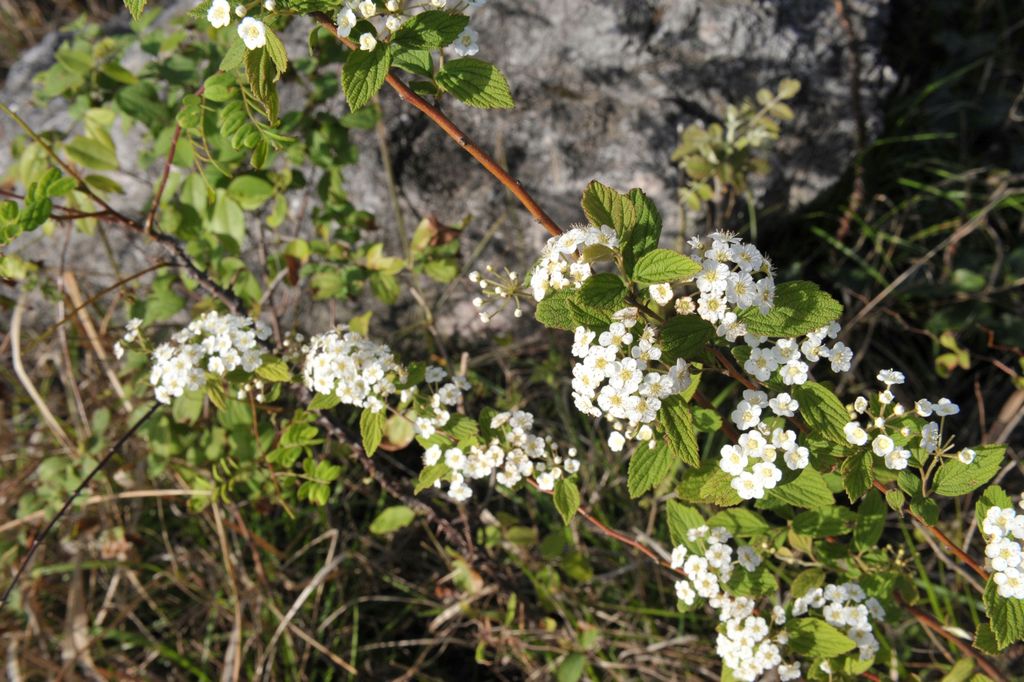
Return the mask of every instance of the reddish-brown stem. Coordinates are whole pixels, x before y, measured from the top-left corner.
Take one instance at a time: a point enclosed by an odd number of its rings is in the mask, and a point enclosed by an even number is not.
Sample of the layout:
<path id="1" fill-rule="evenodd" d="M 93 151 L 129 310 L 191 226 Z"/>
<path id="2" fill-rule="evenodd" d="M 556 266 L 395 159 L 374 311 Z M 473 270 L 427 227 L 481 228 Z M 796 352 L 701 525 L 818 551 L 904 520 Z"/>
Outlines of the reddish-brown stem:
<path id="1" fill-rule="evenodd" d="M 1006 679 L 990 662 L 971 647 L 952 634 L 938 621 L 934 617 L 918 608 L 897 598 L 901 603 L 914 617 L 921 625 L 942 637 L 954 645 L 964 655 L 970 657 L 981 670 L 989 677 L 997 682 L 1001 682 Z"/>
<path id="2" fill-rule="evenodd" d="M 757 387 L 752 380 L 745 376 L 738 370 L 721 350 L 712 346 L 711 349 L 716 358 L 729 376 L 740 383 L 748 389 L 756 391 Z"/>
<path id="3" fill-rule="evenodd" d="M 927 523 L 924 519 L 911 510 L 909 513 L 916 523 L 925 529 L 935 537 L 938 541 L 944 545 L 958 558 L 970 568 L 983 580 L 987 581 L 989 577 L 988 571 L 974 560 L 962 549 L 940 530 L 936 527 Z M 890 490 L 878 481 L 873 481 L 873 486 L 884 495 Z"/>
<path id="4" fill-rule="evenodd" d="M 504 169 L 488 154 L 478 146 L 450 119 L 436 107 L 415 93 L 398 78 L 389 72 L 386 78 L 387 85 L 394 89 L 401 99 L 409 103 L 427 116 L 509 190 L 538 222 L 553 236 L 561 234 L 562 230 L 555 222 L 537 203 L 521 183 Z M 358 45 L 339 34 L 332 20 L 322 12 L 311 15 L 319 22 L 321 26 L 351 50 L 359 50 Z"/>

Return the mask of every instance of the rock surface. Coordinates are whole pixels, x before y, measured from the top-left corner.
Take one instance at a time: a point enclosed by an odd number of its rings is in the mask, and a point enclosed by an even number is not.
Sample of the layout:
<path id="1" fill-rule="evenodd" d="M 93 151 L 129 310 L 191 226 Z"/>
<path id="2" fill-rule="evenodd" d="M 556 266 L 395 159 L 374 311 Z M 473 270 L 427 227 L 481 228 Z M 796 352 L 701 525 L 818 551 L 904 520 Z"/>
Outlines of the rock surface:
<path id="1" fill-rule="evenodd" d="M 667 235 L 679 236 L 681 218 L 675 194 L 681 178 L 670 159 L 681 126 L 700 120 L 711 123 L 726 106 L 786 77 L 798 78 L 804 87 L 793 105 L 798 117 L 785 126 L 773 158 L 773 173 L 756 188 L 763 201 L 785 210 L 809 202 L 841 176 L 854 156 L 856 121 L 853 111 L 848 37 L 830 0 L 494 0 L 475 13 L 471 24 L 480 32 L 481 57 L 496 62 L 509 78 L 518 107 L 510 112 L 476 111 L 452 102 L 447 112 L 478 143 L 510 168 L 559 224 L 566 226 L 582 219 L 578 198 L 587 181 L 595 178 L 619 189 L 641 186 L 654 200 L 664 216 Z M 386 91 L 382 96 L 390 150 L 403 206 L 414 216 L 433 214 L 448 224 L 473 216 L 465 253 L 470 253 L 498 219 L 502 221 L 480 259 L 524 270 L 534 258 L 547 235 L 495 180 L 421 115 Z M 858 33 L 861 109 L 869 138 L 881 128 L 881 101 L 896 78 L 881 54 L 888 18 L 888 0 L 849 0 L 845 3 Z M 71 123 L 57 105 L 35 112 L 28 103 L 30 76 L 49 65 L 60 38 L 54 34 L 28 52 L 11 71 L 0 98 L 21 108 L 33 125 L 58 129 Z M 345 170 L 352 202 L 378 214 L 378 222 L 386 227 L 394 222 L 374 133 L 366 132 L 359 141 L 364 150 L 358 165 Z M 448 318 L 437 321 L 441 334 L 467 333 L 468 290 L 463 290 Z M 126 176 L 127 202 L 144 205 L 148 179 Z M 289 50 L 303 51 L 308 24 L 296 22 L 289 31 Z M 194 2 L 177 0 L 167 15 L 188 9 Z M 0 131 L 7 140 L 13 129 L 4 121 Z M 3 144 L 0 167 L 8 162 Z"/>

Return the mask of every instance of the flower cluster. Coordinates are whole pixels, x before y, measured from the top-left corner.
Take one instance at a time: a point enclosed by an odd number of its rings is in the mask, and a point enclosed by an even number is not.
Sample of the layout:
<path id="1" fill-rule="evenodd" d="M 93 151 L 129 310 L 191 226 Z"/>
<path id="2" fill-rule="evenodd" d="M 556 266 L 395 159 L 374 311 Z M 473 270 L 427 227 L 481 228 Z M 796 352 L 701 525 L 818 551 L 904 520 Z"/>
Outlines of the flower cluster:
<path id="1" fill-rule="evenodd" d="M 636 308 L 627 308 L 616 312 L 608 330 L 599 334 L 582 327 L 576 328 L 572 354 L 583 361 L 574 364 L 572 386 L 575 405 L 581 413 L 608 419 L 615 428 L 607 440 L 612 451 L 621 451 L 629 438 L 647 442 L 654 447 L 652 424 L 655 420 L 663 399 L 686 389 L 691 381 L 688 364 L 680 358 L 672 367 L 660 362 L 662 351 L 657 344 L 656 328 L 647 324 L 639 331 Z"/>
<path id="2" fill-rule="evenodd" d="M 400 398 L 403 404 L 421 397 L 421 404 L 414 422 L 416 433 L 424 438 L 431 438 L 437 430 L 445 426 L 451 419 L 450 408 L 457 406 L 470 386 L 468 380 L 462 376 L 449 376 L 447 372 L 439 366 L 432 365 L 425 368 L 424 381 L 434 390 L 428 398 L 422 398 L 418 386 L 413 386 L 402 392 Z"/>
<path id="3" fill-rule="evenodd" d="M 912 430 L 905 420 L 909 410 L 896 400 L 891 387 L 905 383 L 905 376 L 899 371 L 888 369 L 879 372 L 876 378 L 884 387 L 872 401 L 865 396 L 858 396 L 850 407 L 852 420 L 845 425 L 844 432 L 847 440 L 851 445 L 860 446 L 870 445 L 872 452 L 883 460 L 886 467 L 892 470 L 903 470 L 908 466 L 912 453 L 906 446 L 910 441 Z M 928 418 L 934 416 L 940 417 L 940 422 L 928 421 L 921 429 L 919 447 L 927 454 L 942 457 L 951 457 L 952 443 L 943 443 L 941 431 L 944 417 L 959 414 L 959 407 L 946 398 L 942 398 L 935 404 L 926 399 L 917 400 L 912 411 L 919 417 Z M 957 458 L 966 465 L 972 463 L 976 453 L 967 447 L 956 453 Z M 866 417 L 867 425 L 862 424 L 860 416 Z"/>
<path id="4" fill-rule="evenodd" d="M 806 334 L 802 341 L 798 338 L 784 338 L 776 340 L 773 344 L 766 345 L 768 338 L 745 333 L 744 340 L 751 350 L 749 357 L 744 363 L 745 371 L 759 381 L 766 382 L 777 371 L 782 382 L 787 386 L 800 385 L 807 383 L 812 366 L 820 360 L 827 359 L 833 372 L 837 373 L 849 371 L 853 355 L 852 350 L 841 341 L 837 341 L 830 347 L 825 345 L 826 339 L 836 339 L 841 329 L 840 325 L 834 322 L 826 326 Z"/>
<path id="5" fill-rule="evenodd" d="M 358 42 L 361 50 L 370 51 L 376 48 L 379 39 L 385 37 L 382 32 L 386 31 L 388 36 L 395 34 L 412 15 L 412 9 L 438 10 L 448 8 L 448 0 L 429 0 L 429 3 L 414 4 L 405 0 L 386 0 L 382 3 L 371 0 L 346 0 L 336 16 L 337 31 L 343 37 L 349 37 L 359 21 L 369 22 L 373 27 L 375 32 L 366 32 L 359 35 Z M 467 26 L 452 44 L 452 49 L 460 56 L 472 56 L 480 50 L 477 43 L 478 33 Z M 483 6 L 487 0 L 467 0 L 467 8 L 473 9 Z"/>
<path id="6" fill-rule="evenodd" d="M 207 12 L 207 19 L 212 27 L 216 29 L 230 26 L 232 13 L 241 19 L 237 31 L 247 49 L 252 50 L 264 47 L 267 42 L 267 29 L 262 20 L 247 16 L 248 10 L 244 4 L 236 5 L 233 12 L 228 0 L 213 0 Z M 276 0 L 265 0 L 263 7 L 268 12 L 273 12 L 276 8 Z"/>
<path id="7" fill-rule="evenodd" d="M 574 474 L 580 468 L 575 449 L 570 448 L 564 458 L 559 455 L 557 445 L 549 438 L 545 439 L 532 433 L 534 417 L 528 411 L 501 412 L 491 418 L 490 427 L 497 434 L 486 444 L 475 444 L 465 448 L 456 447 L 444 448 L 437 444 L 429 446 L 423 454 L 423 466 L 430 467 L 443 462 L 451 472 L 448 496 L 457 501 L 464 501 L 473 495 L 467 481 L 488 478 L 493 474 L 499 484 L 512 487 L 527 477 L 536 476 L 537 486 L 542 490 L 551 491 L 561 476 Z M 441 482 L 437 481 L 434 486 L 441 487 Z"/>
<path id="8" fill-rule="evenodd" d="M 676 596 L 685 605 L 692 606 L 698 597 L 705 599 L 708 605 L 715 609 L 722 624 L 717 636 L 716 651 L 737 680 L 752 682 L 771 670 L 778 668 L 782 679 L 794 679 L 800 674 L 797 666 L 795 677 L 786 677 L 790 667 L 783 663 L 781 651 L 786 642 L 785 632 L 770 638 L 770 622 L 755 613 L 756 602 L 748 597 L 731 595 L 724 589 L 737 567 L 749 572 L 757 570 L 763 560 L 751 546 L 739 546 L 736 550 L 729 544 L 733 537 L 725 528 L 700 526 L 687 531 L 687 541 L 698 548 L 691 553 L 684 544 L 675 547 L 671 556 L 672 569 L 681 569 L 685 577 L 675 583 Z"/>
<path id="9" fill-rule="evenodd" d="M 487 265 L 484 272 L 474 271 L 470 272 L 468 276 L 469 281 L 479 286 L 482 295 L 474 298 L 471 303 L 479 310 L 479 318 L 483 323 L 488 323 L 510 305 L 514 305 L 513 316 L 519 319 L 522 315 L 522 309 L 520 299 L 524 292 L 525 287 L 517 272 L 504 268 L 503 274 L 498 274 L 492 265 Z"/>
<path id="10" fill-rule="evenodd" d="M 775 288 L 771 263 L 754 245 L 744 243 L 731 233 L 716 232 L 706 237 L 694 237 L 688 243 L 694 257 L 702 264 L 702 270 L 694 279 L 699 293 L 695 303 L 691 296 L 676 300 L 676 310 L 682 314 L 694 312 L 715 326 L 718 335 L 733 341 L 746 333 L 746 328 L 738 318 L 739 312 L 755 306 L 766 315 L 773 308 Z M 660 295 L 662 300 L 666 298 L 663 290 Z"/>
<path id="11" fill-rule="evenodd" d="M 305 356 L 303 375 L 305 386 L 317 393 L 337 396 L 342 403 L 359 407 L 368 407 L 375 413 L 385 408 L 387 398 L 398 391 L 396 382 L 404 381 L 407 372 L 396 360 L 390 349 L 342 326 L 335 330 L 315 336 L 301 349 Z"/>
<path id="12" fill-rule="evenodd" d="M 997 587 L 997 593 L 1004 598 L 1024 599 L 1024 525 L 1024 513 L 1020 513 L 1011 508 L 993 506 L 988 508 L 981 526 L 982 531 L 987 539 L 985 552 L 987 565 L 993 570 L 992 580 Z"/>
<path id="13" fill-rule="evenodd" d="M 175 334 L 170 342 L 162 344 L 155 349 L 149 383 L 155 387 L 155 397 L 160 402 L 169 404 L 172 398 L 179 397 L 187 390 L 198 390 L 205 384 L 208 373 L 221 377 L 238 368 L 251 373 L 263 364 L 258 342 L 270 337 L 270 328 L 265 324 L 243 316 L 224 314 L 213 311 L 203 315 Z"/>
<path id="14" fill-rule="evenodd" d="M 740 435 L 735 445 L 727 444 L 721 448 L 719 467 L 733 477 L 730 483 L 742 499 L 759 499 L 764 497 L 765 491 L 774 488 L 782 479 L 782 470 L 776 462 L 780 456 L 788 469 L 795 471 L 805 468 L 809 463 L 809 449 L 799 444 L 794 431 L 778 427 L 773 428 L 760 420 L 762 412 L 769 409 L 777 416 L 793 416 L 799 405 L 787 392 L 770 399 L 766 393 L 758 390 L 745 390 L 741 401 L 731 416 L 739 428 L 749 430 Z"/>
<path id="15" fill-rule="evenodd" d="M 873 632 L 872 621 L 884 620 L 885 612 L 878 600 L 873 597 L 869 598 L 859 584 L 851 581 L 838 585 L 828 584 L 823 587 L 818 587 L 795 599 L 791 612 L 793 616 L 803 616 L 811 609 L 820 609 L 822 618 L 831 625 L 844 631 L 847 636 L 856 643 L 860 659 L 866 661 L 875 656 L 879 649 L 879 643 Z"/>
<path id="16" fill-rule="evenodd" d="M 556 291 L 571 287 L 579 288 L 593 274 L 589 263 L 579 257 L 577 252 L 592 246 L 614 251 L 619 248 L 619 240 L 614 230 L 606 225 L 595 227 L 587 225 L 576 226 L 564 233 L 548 240 L 530 277 L 530 286 L 536 301 L 541 301 L 549 291 Z"/>

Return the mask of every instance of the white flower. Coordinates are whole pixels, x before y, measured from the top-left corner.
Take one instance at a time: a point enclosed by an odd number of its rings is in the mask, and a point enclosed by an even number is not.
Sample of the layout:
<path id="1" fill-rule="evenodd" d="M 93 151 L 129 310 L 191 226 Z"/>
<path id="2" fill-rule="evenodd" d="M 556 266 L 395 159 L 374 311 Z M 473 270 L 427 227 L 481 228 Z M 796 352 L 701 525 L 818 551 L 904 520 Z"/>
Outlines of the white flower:
<path id="1" fill-rule="evenodd" d="M 895 443 L 893 442 L 892 438 L 884 434 L 878 434 L 872 441 L 872 450 L 876 456 L 883 457 L 887 455 L 893 451 L 895 447 Z"/>
<path id="2" fill-rule="evenodd" d="M 625 439 L 622 433 L 618 431 L 614 431 L 609 435 L 608 442 L 609 447 L 612 451 L 617 452 L 622 451 L 625 444 Z"/>
<path id="3" fill-rule="evenodd" d="M 905 383 L 905 376 L 900 372 L 893 369 L 887 369 L 879 372 L 876 378 L 888 387 L 895 385 L 899 385 Z"/>
<path id="4" fill-rule="evenodd" d="M 358 4 L 358 10 L 364 19 L 368 19 L 377 14 L 377 8 L 375 2 L 372 0 L 364 0 Z"/>
<path id="5" fill-rule="evenodd" d="M 933 407 L 931 402 L 926 399 L 921 399 L 915 402 L 915 411 L 918 416 L 925 417 L 930 417 L 933 412 Z"/>
<path id="6" fill-rule="evenodd" d="M 958 454 L 958 458 L 960 462 L 966 465 L 970 465 L 974 461 L 976 456 L 976 452 L 972 449 L 968 448 L 963 448 Z"/>
<path id="7" fill-rule="evenodd" d="M 659 305 L 663 306 L 667 305 L 672 301 L 673 295 L 672 287 L 670 283 L 657 283 L 649 286 L 648 290 L 653 301 Z"/>
<path id="8" fill-rule="evenodd" d="M 887 467 L 892 470 L 902 470 L 906 468 L 909 462 L 910 451 L 903 449 L 896 449 L 884 456 L 884 460 Z"/>
<path id="9" fill-rule="evenodd" d="M 947 398 L 941 398 L 938 402 L 933 405 L 934 412 L 937 416 L 942 417 L 955 415 L 959 413 L 959 406 L 952 402 Z"/>
<path id="10" fill-rule="evenodd" d="M 746 401 L 740 401 L 731 415 L 731 419 L 740 430 L 748 430 L 757 426 L 760 422 L 761 408 L 750 404 Z"/>
<path id="11" fill-rule="evenodd" d="M 216 29 L 228 26 L 231 20 L 231 8 L 228 0 L 214 0 L 207 13 L 207 18 L 212 27 Z"/>
<path id="12" fill-rule="evenodd" d="M 858 422 L 849 422 L 844 427 L 844 433 L 848 442 L 851 444 L 860 446 L 866 444 L 868 439 L 868 435 Z"/>
<path id="13" fill-rule="evenodd" d="M 264 0 L 264 9 L 268 12 L 274 12 L 276 9 L 276 0 Z"/>
<path id="14" fill-rule="evenodd" d="M 235 7 L 234 11 L 235 15 L 239 18 L 245 17 L 247 13 L 247 9 L 244 5 L 240 4 Z"/>
<path id="15" fill-rule="evenodd" d="M 467 27 L 462 32 L 455 40 L 452 44 L 453 50 L 461 57 L 471 56 L 477 54 L 479 50 L 477 41 L 478 37 L 478 33 L 471 28 Z"/>
<path id="16" fill-rule="evenodd" d="M 238 33 L 247 49 L 254 50 L 263 47 L 266 43 L 266 32 L 264 24 L 260 21 L 251 17 L 247 17 L 243 19 L 238 28 Z"/>
<path id="17" fill-rule="evenodd" d="M 114 344 L 113 349 L 113 353 L 116 359 L 121 359 L 124 354 L 124 349 L 120 341 L 119 341 Z"/>
<path id="18" fill-rule="evenodd" d="M 367 51 L 373 51 L 377 45 L 376 37 L 371 33 L 367 32 L 360 36 L 359 41 L 360 50 Z"/>
<path id="19" fill-rule="evenodd" d="M 806 468 L 809 463 L 809 451 L 805 446 L 800 446 L 783 454 L 783 459 L 787 466 L 791 470 L 800 470 Z"/>
<path id="20" fill-rule="evenodd" d="M 769 401 L 769 405 L 774 413 L 779 416 L 786 417 L 792 417 L 799 408 L 799 403 L 788 394 L 784 392 L 779 394 L 774 398 Z"/>
<path id="21" fill-rule="evenodd" d="M 348 37 L 358 20 L 355 13 L 351 8 L 345 7 L 340 10 L 337 16 L 336 25 L 337 23 L 338 34 L 342 37 Z"/>

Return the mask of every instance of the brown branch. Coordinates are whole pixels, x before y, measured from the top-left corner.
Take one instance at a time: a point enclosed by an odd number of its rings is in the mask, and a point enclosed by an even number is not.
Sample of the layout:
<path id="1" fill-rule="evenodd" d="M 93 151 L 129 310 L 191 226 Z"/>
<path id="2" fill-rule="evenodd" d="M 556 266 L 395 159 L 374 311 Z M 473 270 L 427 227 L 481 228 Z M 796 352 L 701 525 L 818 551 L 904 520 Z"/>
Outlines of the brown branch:
<path id="1" fill-rule="evenodd" d="M 908 510 L 910 515 L 917 524 L 925 529 L 930 533 L 941 543 L 951 550 L 952 553 L 970 568 L 983 580 L 987 581 L 990 574 L 938 528 L 929 524 L 920 516 L 912 510 Z M 890 490 L 876 480 L 873 483 L 874 488 L 884 495 Z"/>
<path id="2" fill-rule="evenodd" d="M 436 107 L 415 93 L 401 80 L 389 72 L 385 80 L 402 100 L 409 103 L 427 116 L 509 190 L 536 220 L 541 225 L 553 236 L 561 234 L 562 230 L 548 214 L 541 208 L 522 184 L 497 163 L 493 158 L 473 142 L 457 125 Z M 318 12 L 311 15 L 327 31 L 351 50 L 359 50 L 358 44 L 339 34 L 333 22 L 327 15 Z"/>
<path id="3" fill-rule="evenodd" d="M 921 625 L 949 641 L 964 655 L 970 657 L 979 668 L 989 677 L 997 682 L 1002 682 L 1006 679 L 989 661 L 970 646 L 962 641 L 951 633 L 934 617 L 918 608 L 905 602 L 897 596 L 897 600 L 909 611 Z"/>

